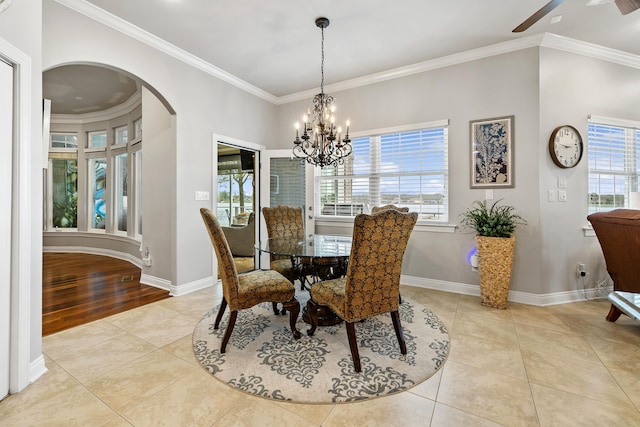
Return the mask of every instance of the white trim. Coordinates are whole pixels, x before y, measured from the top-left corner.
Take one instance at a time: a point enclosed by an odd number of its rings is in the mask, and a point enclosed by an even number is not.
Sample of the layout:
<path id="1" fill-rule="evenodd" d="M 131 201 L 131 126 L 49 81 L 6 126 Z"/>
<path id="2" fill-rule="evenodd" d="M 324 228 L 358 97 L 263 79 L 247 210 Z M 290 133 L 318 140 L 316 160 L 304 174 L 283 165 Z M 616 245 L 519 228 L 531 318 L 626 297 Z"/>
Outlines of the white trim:
<path id="1" fill-rule="evenodd" d="M 217 144 L 220 143 L 228 145 L 233 145 L 255 151 L 261 151 L 266 150 L 266 146 L 250 142 L 236 138 L 220 134 L 214 133 L 213 132 L 212 137 L 213 143 L 215 144 L 214 148 L 217 148 Z"/>
<path id="2" fill-rule="evenodd" d="M 630 128 L 640 129 L 640 121 L 623 119 L 617 118 L 606 117 L 589 114 L 588 117 L 588 122 L 593 123 Z"/>
<path id="3" fill-rule="evenodd" d="M 198 69 L 249 93 L 273 103 L 278 99 L 273 95 L 197 57 L 138 27 L 92 4 L 85 0 L 54 0 L 58 3 L 128 36 Z"/>
<path id="4" fill-rule="evenodd" d="M 543 294 L 536 294 L 525 292 L 510 290 L 509 292 L 508 301 L 516 303 L 538 306 L 544 306 L 562 304 L 592 299 L 595 291 L 594 289 L 587 289 L 586 292 L 589 296 L 585 297 L 585 291 L 579 290 L 567 291 Z M 479 285 L 468 284 L 402 275 L 401 282 L 404 285 L 427 289 L 430 289 L 466 295 L 480 296 L 480 289 Z"/>
<path id="5" fill-rule="evenodd" d="M 30 363 L 29 372 L 29 376 L 31 384 L 34 382 L 48 371 L 45 364 L 45 360 L 43 355 L 40 355 L 37 359 Z"/>
<path id="6" fill-rule="evenodd" d="M 30 226 L 32 226 L 31 181 L 32 161 L 31 157 L 33 141 L 31 140 L 32 112 L 31 98 L 32 90 L 31 84 L 32 76 L 31 58 L 0 37 L 0 55 L 13 65 L 17 74 L 15 81 L 16 114 L 14 148 L 14 166 L 12 184 L 15 194 L 12 205 L 12 215 L 15 220 L 12 224 L 11 255 L 12 264 L 11 283 L 10 352 L 9 392 L 14 394 L 26 387 L 33 379 L 30 374 L 30 342 L 32 338 L 31 317 L 31 265 L 32 243 Z M 41 332 L 34 330 L 34 335 L 41 337 Z"/>
<path id="7" fill-rule="evenodd" d="M 170 293 L 173 296 L 177 297 L 181 296 L 210 287 L 217 283 L 217 279 L 213 279 L 213 275 L 205 278 L 181 285 L 171 286 Z"/>
<path id="8" fill-rule="evenodd" d="M 325 92 L 336 92 L 359 87 L 481 59 L 533 47 L 546 47 L 561 50 L 640 69 L 640 56 L 625 52 L 549 33 L 520 37 L 511 40 L 397 68 L 348 80 L 325 86 Z M 260 98 L 278 105 L 311 98 L 318 93 L 319 88 L 277 97 L 227 72 L 108 12 L 84 0 L 55 0 L 56 2 L 156 49 L 179 60 Z"/>
<path id="9" fill-rule="evenodd" d="M 81 253 L 105 256 L 129 262 L 138 268 L 142 268 L 143 264 L 141 259 L 135 256 L 130 254 L 109 249 L 98 248 L 79 246 L 43 246 L 43 252 L 52 253 L 52 252 L 61 253 Z"/>
<path id="10" fill-rule="evenodd" d="M 173 290 L 177 288 L 172 284 L 170 280 L 168 280 L 142 273 L 144 274 L 141 274 L 140 283 L 158 288 L 169 291 L 171 295 L 175 295 L 174 294 Z"/>
<path id="11" fill-rule="evenodd" d="M 426 129 L 430 129 L 449 126 L 449 119 L 442 119 L 431 121 L 397 126 L 357 132 L 353 132 L 351 135 L 352 138 L 365 137 L 370 137 L 388 134 L 398 133 Z"/>

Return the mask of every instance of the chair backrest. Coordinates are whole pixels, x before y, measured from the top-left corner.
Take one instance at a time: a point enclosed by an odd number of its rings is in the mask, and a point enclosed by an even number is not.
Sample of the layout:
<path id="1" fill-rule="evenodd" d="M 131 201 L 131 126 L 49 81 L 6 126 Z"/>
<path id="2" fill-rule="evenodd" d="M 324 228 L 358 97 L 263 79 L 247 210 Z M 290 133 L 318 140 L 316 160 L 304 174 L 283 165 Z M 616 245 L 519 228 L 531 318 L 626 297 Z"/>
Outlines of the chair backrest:
<path id="1" fill-rule="evenodd" d="M 409 207 L 400 207 L 390 204 L 389 205 L 379 206 L 374 206 L 371 211 L 372 214 L 375 214 L 385 210 L 392 209 L 396 210 L 400 212 L 407 213 L 409 212 Z"/>
<path id="2" fill-rule="evenodd" d="M 305 235 L 303 211 L 302 207 L 294 207 L 281 205 L 274 207 L 263 207 L 262 210 L 266 225 L 269 238 L 286 237 L 297 237 L 302 239 Z M 271 259 L 288 258 L 279 256 L 271 255 Z"/>
<path id="3" fill-rule="evenodd" d="M 282 237 L 304 237 L 305 232 L 304 227 L 303 211 L 302 207 L 282 206 L 272 207 L 263 207 L 262 211 L 265 219 L 269 238 Z"/>
<path id="4" fill-rule="evenodd" d="M 221 279 L 223 290 L 223 294 L 231 310 L 235 309 L 238 296 L 238 280 L 237 271 L 233 259 L 232 254 L 221 226 L 217 219 L 209 209 L 201 207 L 200 212 L 209 234 L 218 262 L 219 275 Z"/>
<path id="5" fill-rule="evenodd" d="M 640 293 L 640 210 L 618 209 L 608 212 L 603 212 L 592 214 L 587 217 L 593 228 L 599 241 L 605 260 L 607 270 L 614 283 L 614 290 Z"/>
<path id="6" fill-rule="evenodd" d="M 352 322 L 374 315 L 397 310 L 399 297 L 399 289 L 403 258 L 408 241 L 418 217 L 417 212 L 403 213 L 393 209 L 388 209 L 372 215 L 362 214 L 357 215 L 354 222 L 352 246 L 346 276 L 345 303 L 345 310 L 346 320 Z"/>

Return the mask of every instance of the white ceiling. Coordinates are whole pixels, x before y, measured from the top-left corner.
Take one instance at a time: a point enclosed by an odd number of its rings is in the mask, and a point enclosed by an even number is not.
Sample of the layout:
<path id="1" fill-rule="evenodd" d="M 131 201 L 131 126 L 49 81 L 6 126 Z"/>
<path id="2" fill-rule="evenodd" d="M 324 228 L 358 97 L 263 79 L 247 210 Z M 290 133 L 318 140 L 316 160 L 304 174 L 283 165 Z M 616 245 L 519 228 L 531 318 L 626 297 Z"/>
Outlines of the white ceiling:
<path id="1" fill-rule="evenodd" d="M 320 29 L 315 26 L 315 19 L 322 15 L 332 22 L 325 31 L 325 85 L 332 84 L 519 38 L 547 32 L 619 50 L 640 56 L 640 10 L 623 16 L 614 3 L 586 6 L 587 0 L 566 0 L 549 14 L 523 33 L 512 33 L 512 29 L 549 1 L 545 0 L 515 1 L 511 0 L 267 0 L 56 0 L 69 6 L 79 5 L 92 9 L 92 15 L 105 14 L 103 23 L 114 19 L 113 15 L 143 30 L 276 97 L 280 97 L 317 88 L 320 84 Z M 559 23 L 551 24 L 550 19 L 558 14 L 563 16 Z"/>

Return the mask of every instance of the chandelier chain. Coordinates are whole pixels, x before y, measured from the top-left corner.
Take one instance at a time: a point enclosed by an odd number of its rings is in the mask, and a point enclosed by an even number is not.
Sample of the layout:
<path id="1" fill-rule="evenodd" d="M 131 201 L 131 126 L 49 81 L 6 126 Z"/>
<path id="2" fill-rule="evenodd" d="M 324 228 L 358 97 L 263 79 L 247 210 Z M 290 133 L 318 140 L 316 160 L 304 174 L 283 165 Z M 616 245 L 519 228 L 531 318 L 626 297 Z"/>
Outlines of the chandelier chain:
<path id="1" fill-rule="evenodd" d="M 321 88 L 321 93 L 324 93 L 324 60 L 325 56 L 324 51 L 324 27 L 322 27 L 321 30 L 321 83 L 320 90 Z"/>
<path id="2" fill-rule="evenodd" d="M 296 122 L 296 136 L 294 141 L 293 153 L 295 157 L 300 158 L 315 166 L 324 167 L 344 164 L 346 158 L 350 156 L 352 152 L 351 141 L 349 137 L 349 121 L 346 122 L 346 132 L 342 134 L 342 128 L 335 124 L 335 112 L 334 97 L 324 93 L 324 63 L 325 59 L 324 44 L 324 30 L 329 24 L 329 19 L 322 17 L 316 19 L 316 26 L 321 29 L 321 76 L 320 93 L 314 96 L 311 107 L 303 117 L 302 134 L 299 133 L 299 124 Z"/>

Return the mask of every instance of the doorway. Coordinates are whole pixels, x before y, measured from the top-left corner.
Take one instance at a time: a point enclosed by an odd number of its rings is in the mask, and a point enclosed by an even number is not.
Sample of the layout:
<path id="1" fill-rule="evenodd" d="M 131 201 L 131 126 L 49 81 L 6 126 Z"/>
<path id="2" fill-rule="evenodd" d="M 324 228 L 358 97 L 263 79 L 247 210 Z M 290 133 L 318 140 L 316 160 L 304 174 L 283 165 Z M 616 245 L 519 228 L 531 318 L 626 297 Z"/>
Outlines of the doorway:
<path id="1" fill-rule="evenodd" d="M 246 226 L 251 212 L 256 216 L 255 179 L 255 159 L 256 155 L 254 151 L 219 142 L 217 146 L 217 203 L 216 216 L 222 226 Z"/>

